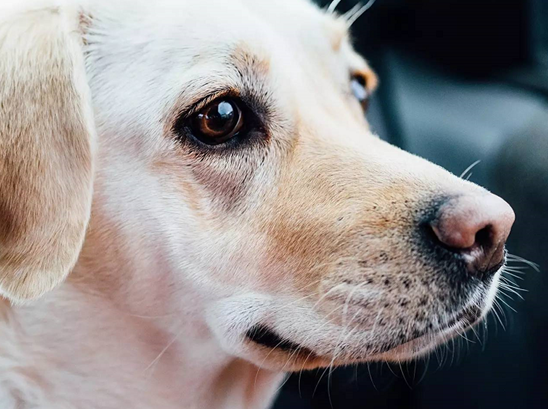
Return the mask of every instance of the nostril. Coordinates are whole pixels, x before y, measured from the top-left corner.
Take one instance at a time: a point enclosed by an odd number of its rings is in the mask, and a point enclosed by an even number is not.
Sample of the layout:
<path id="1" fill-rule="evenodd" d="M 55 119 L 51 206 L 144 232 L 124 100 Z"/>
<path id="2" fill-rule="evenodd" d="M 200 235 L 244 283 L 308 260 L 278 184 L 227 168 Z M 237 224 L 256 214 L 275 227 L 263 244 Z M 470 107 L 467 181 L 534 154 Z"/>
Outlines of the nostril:
<path id="1" fill-rule="evenodd" d="M 478 247 L 486 248 L 491 247 L 491 246 L 493 242 L 493 226 L 491 225 L 487 225 L 487 226 L 481 229 L 476 233 L 475 238 L 475 245 L 480 246 Z"/>
<path id="2" fill-rule="evenodd" d="M 483 195 L 470 195 L 458 197 L 447 201 L 439 207 L 433 220 L 427 221 L 424 225 L 429 241 L 437 247 L 441 247 L 454 253 L 460 254 L 467 265 L 469 271 L 479 273 L 487 271 L 495 271 L 504 261 L 504 246 L 514 221 L 514 214 L 511 208 L 505 201 L 494 195 L 485 194 Z"/>

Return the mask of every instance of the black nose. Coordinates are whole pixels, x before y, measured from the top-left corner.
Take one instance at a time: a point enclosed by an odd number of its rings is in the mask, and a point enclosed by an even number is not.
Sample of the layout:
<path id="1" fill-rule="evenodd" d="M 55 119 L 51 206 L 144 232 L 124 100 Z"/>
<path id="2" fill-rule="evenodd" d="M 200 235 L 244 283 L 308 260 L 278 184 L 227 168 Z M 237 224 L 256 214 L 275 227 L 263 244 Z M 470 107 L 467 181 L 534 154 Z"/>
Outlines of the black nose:
<path id="1" fill-rule="evenodd" d="M 470 272 L 483 275 L 496 272 L 504 261 L 505 253 L 505 245 L 515 219 L 514 213 L 509 204 L 499 197 L 488 193 L 470 194 L 451 199 L 442 204 L 438 210 L 435 218 L 427 224 L 433 233 L 432 237 L 438 246 L 442 246 L 451 251 L 461 254 Z"/>

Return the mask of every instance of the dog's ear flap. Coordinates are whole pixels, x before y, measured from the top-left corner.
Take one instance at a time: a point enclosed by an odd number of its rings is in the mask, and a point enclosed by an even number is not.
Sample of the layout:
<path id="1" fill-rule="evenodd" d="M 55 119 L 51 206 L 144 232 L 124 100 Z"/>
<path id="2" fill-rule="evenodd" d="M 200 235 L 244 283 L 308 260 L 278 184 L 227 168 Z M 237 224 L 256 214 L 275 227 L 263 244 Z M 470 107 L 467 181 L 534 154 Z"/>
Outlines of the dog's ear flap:
<path id="1" fill-rule="evenodd" d="M 79 27 L 81 19 L 80 11 L 72 8 L 51 7 L 10 15 L 0 15 L 0 294 L 13 302 L 20 302 L 41 296 L 62 282 L 75 265 L 82 247 L 90 215 L 93 179 L 93 160 L 95 136 L 89 91 L 85 74 L 82 37 Z"/>

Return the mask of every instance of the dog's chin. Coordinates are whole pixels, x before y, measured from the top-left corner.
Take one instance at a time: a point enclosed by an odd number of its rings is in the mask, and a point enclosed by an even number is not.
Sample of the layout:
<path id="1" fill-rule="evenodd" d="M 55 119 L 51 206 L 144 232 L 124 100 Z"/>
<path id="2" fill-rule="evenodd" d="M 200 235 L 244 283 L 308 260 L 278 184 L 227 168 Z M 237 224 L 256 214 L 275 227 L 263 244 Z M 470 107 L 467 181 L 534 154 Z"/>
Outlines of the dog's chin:
<path id="1" fill-rule="evenodd" d="M 439 332 L 432 334 L 427 334 L 402 344 L 382 353 L 370 356 L 366 361 L 397 362 L 403 362 L 415 360 L 426 355 L 437 348 L 438 346 L 442 345 L 478 324 L 483 319 L 479 318 L 471 324 L 466 321 L 460 321 L 451 327 Z M 359 361 L 351 363 L 361 363 Z"/>
<path id="2" fill-rule="evenodd" d="M 483 309 L 475 306 L 464 309 L 463 311 L 437 331 L 433 333 L 428 333 L 401 344 L 384 352 L 370 356 L 369 361 L 398 362 L 410 361 L 421 357 L 427 354 L 439 346 L 447 342 L 477 325 L 482 321 L 491 309 L 491 305 L 489 301 Z"/>
<path id="3" fill-rule="evenodd" d="M 414 360 L 427 354 L 440 345 L 445 343 L 480 323 L 487 313 L 489 308 L 482 310 L 474 309 L 467 310 L 436 332 L 428 333 L 390 348 L 380 346 L 376 352 L 369 352 L 358 345 L 351 349 L 353 352 L 343 353 L 339 350 L 336 356 L 325 354 L 321 355 L 312 349 L 285 338 L 264 326 L 258 325 L 247 332 L 247 340 L 257 354 L 254 360 L 258 366 L 267 368 L 271 370 L 279 370 L 288 372 L 315 369 L 320 367 L 339 366 L 378 361 L 387 362 L 402 362 Z"/>

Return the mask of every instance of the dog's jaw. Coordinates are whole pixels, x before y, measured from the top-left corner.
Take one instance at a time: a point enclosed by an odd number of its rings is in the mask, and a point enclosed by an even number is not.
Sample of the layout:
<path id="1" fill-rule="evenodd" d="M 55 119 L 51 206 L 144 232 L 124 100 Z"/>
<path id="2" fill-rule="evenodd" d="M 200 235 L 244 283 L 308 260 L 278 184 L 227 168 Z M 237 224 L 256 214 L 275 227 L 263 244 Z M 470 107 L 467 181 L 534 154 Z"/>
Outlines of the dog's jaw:
<path id="1" fill-rule="evenodd" d="M 101 273 L 101 267 L 88 264 L 84 270 L 80 264 L 65 286 L 30 306 L 13 308 L 3 304 L 0 310 L 0 332 L 4 335 L 0 348 L 0 380 L 0 406 L 4 409 L 16 409 L 19 401 L 41 408 L 125 407 L 139 409 L 158 407 L 164 409 L 195 408 L 237 408 L 264 409 L 270 406 L 284 374 L 278 371 L 269 371 L 229 355 L 219 347 L 218 343 L 201 322 L 187 317 L 174 317 L 167 311 L 139 315 L 141 305 L 131 303 L 151 282 L 142 282 L 142 288 L 121 298 L 115 292 L 107 293 L 95 286 L 89 286 L 89 277 L 94 274 L 96 279 L 112 279 L 112 271 Z M 121 267 L 116 273 L 125 276 L 126 272 Z M 150 271 L 150 278 L 159 271 Z M 196 294 L 187 294 L 189 300 Z"/>
<path id="2" fill-rule="evenodd" d="M 0 314 L 0 358 L 0 408 L 16 409 L 19 401 L 41 409 L 62 408 L 119 408 L 148 409 L 152 408 L 173 409 L 187 408 L 194 409 L 264 409 L 270 406 L 284 376 L 283 372 L 261 369 L 226 352 L 207 326 L 204 305 L 211 301 L 211 294 L 198 291 L 189 271 L 189 275 L 174 274 L 173 257 L 157 248 L 173 249 L 169 242 L 163 242 L 168 233 L 158 226 L 141 208 L 156 205 L 146 198 L 147 203 L 107 203 L 104 173 L 97 177 L 92 219 L 80 260 L 66 282 L 62 287 L 30 305 L 13 307 L 1 303 Z M 134 173 L 134 187 L 153 192 L 156 186 L 152 177 Z M 103 172 L 113 173 L 103 162 Z M 108 161 L 108 154 L 104 153 L 101 160 Z M 131 210 L 132 205 L 141 211 Z"/>

